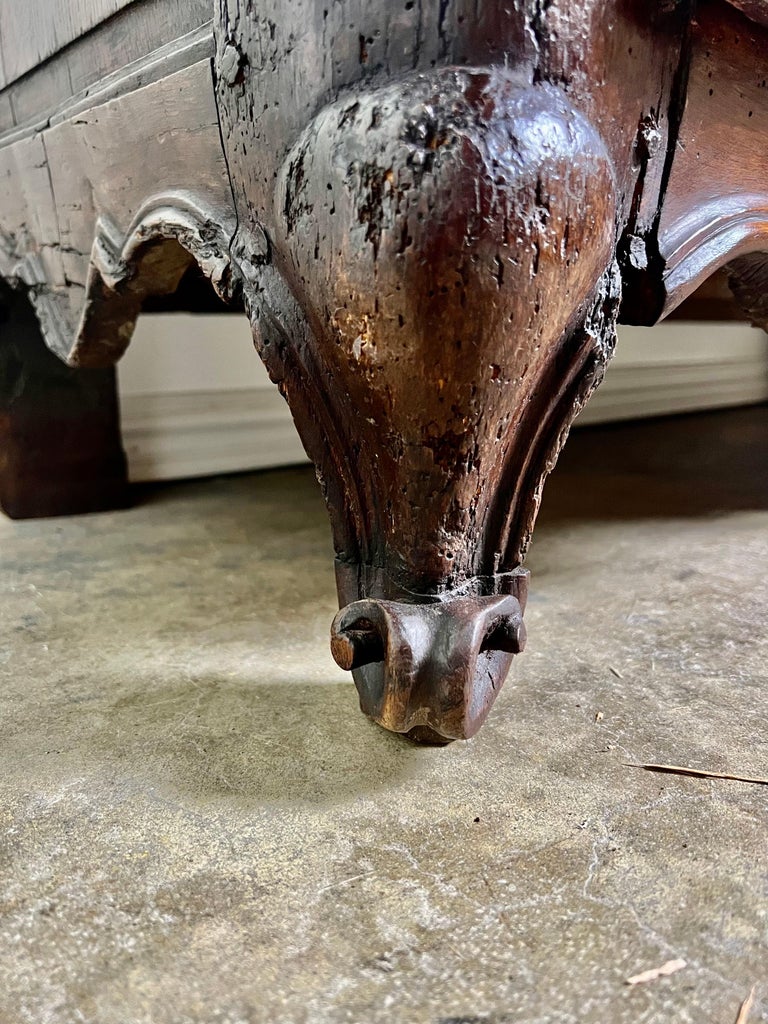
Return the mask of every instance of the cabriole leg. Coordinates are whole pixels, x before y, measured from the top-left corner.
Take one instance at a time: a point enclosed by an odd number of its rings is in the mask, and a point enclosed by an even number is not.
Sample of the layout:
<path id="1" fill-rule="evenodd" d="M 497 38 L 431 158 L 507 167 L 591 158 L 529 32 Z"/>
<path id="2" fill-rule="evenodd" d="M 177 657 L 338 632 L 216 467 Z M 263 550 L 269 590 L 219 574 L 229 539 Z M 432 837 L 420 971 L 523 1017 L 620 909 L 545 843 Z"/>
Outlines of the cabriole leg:
<path id="1" fill-rule="evenodd" d="M 600 134 L 562 89 L 503 66 L 434 67 L 377 84 L 361 82 L 326 103 L 300 129 L 273 173 L 266 172 L 258 130 L 284 111 L 283 99 L 262 121 L 248 122 L 253 110 L 265 106 L 259 70 L 270 44 L 268 29 L 243 6 L 238 22 L 229 22 L 222 6 L 218 91 L 231 174 L 240 203 L 240 226 L 233 248 L 260 353 L 287 399 L 324 489 L 334 531 L 340 612 L 332 627 L 332 651 L 339 665 L 353 672 L 363 711 L 388 729 L 433 741 L 469 737 L 481 726 L 525 637 L 522 621 L 528 580 L 522 565 L 545 480 L 574 416 L 600 379 L 612 349 L 620 288 L 614 260 L 617 215 L 614 165 Z"/>

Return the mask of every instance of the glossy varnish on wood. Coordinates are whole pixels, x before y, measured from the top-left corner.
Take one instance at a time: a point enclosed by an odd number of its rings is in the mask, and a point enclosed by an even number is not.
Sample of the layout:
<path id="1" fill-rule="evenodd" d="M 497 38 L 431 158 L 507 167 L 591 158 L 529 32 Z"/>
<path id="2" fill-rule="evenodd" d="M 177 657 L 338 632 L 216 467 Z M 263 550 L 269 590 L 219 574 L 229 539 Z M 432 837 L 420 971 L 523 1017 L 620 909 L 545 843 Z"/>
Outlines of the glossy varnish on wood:
<path id="1" fill-rule="evenodd" d="M 600 380 L 614 347 L 616 320 L 651 323 L 672 310 L 715 269 L 726 266 L 738 300 L 762 323 L 767 209 L 763 152 L 768 131 L 766 6 L 763 2 L 590 0 L 581 3 L 486 0 L 346 0 L 326 5 L 309 0 L 215 0 L 210 30 L 195 7 L 173 37 L 172 0 L 143 0 L 106 21 L 70 10 L 71 44 L 59 52 L 46 41 L 49 62 L 7 91 L 8 131 L 0 139 L 0 274 L 28 292 L 49 346 L 74 366 L 108 367 L 121 356 L 143 301 L 174 293 L 195 261 L 227 302 L 247 307 L 258 350 L 289 403 L 324 490 L 332 520 L 341 611 L 333 626 L 333 656 L 354 673 L 364 710 L 388 728 L 428 739 L 469 736 L 481 725 L 525 636 L 526 555 L 544 484 L 573 418 Z M 53 84 L 71 53 L 84 68 L 92 45 L 103 77 L 76 88 L 54 95 Z M 151 39 L 144 58 L 123 69 L 113 33 L 130 20 Z"/>

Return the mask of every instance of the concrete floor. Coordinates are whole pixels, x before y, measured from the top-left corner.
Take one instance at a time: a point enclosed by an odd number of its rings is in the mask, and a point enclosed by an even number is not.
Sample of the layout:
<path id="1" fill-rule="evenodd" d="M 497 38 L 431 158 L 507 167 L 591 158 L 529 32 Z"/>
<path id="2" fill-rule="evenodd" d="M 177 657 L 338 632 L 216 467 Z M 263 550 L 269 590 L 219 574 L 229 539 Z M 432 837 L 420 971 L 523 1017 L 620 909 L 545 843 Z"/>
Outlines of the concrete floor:
<path id="1" fill-rule="evenodd" d="M 733 1024 L 741 1000 L 758 984 L 750 1022 L 768 1021 L 768 786 L 650 774 L 622 763 L 646 760 L 768 776 L 768 408 L 577 433 L 550 484 L 530 563 L 529 652 L 519 659 L 487 725 L 475 740 L 441 749 L 416 747 L 371 725 L 358 713 L 355 690 L 327 653 L 328 626 L 335 610 L 329 534 L 313 474 L 303 469 L 166 486 L 143 491 L 134 510 L 98 516 L 0 525 L 0 1021 L 4 1024 L 254 1024 L 260 1022 L 487 1024 Z M 689 966 L 670 977 L 628 988 L 626 977 L 681 956 Z"/>

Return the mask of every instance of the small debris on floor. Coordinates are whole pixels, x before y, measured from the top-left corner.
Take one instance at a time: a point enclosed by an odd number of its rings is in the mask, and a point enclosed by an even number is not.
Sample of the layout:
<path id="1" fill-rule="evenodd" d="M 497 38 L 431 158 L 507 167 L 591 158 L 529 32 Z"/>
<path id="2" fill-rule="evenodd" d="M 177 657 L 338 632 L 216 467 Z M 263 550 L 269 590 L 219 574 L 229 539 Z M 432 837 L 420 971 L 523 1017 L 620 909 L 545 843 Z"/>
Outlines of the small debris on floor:
<path id="1" fill-rule="evenodd" d="M 634 763 L 624 762 L 625 767 L 637 768 L 652 772 L 683 775 L 698 778 L 728 780 L 760 785 L 768 785 L 768 778 L 747 776 L 743 775 L 703 770 L 682 766 L 654 763 Z"/>
<path id="2" fill-rule="evenodd" d="M 373 873 L 371 869 L 356 875 L 345 878 L 335 882 L 330 883 L 321 887 L 316 892 L 321 893 L 334 889 L 342 887 L 367 877 Z"/>
<path id="3" fill-rule="evenodd" d="M 594 719 L 595 723 L 599 723 L 603 720 L 604 716 L 602 711 L 597 711 L 595 714 Z"/>
<path id="4" fill-rule="evenodd" d="M 386 954 L 376 957 L 373 961 L 373 966 L 384 973 L 391 973 L 395 970 L 395 966 Z"/>
<path id="5" fill-rule="evenodd" d="M 608 666 L 611 672 L 616 678 L 620 679 L 624 678 L 621 672 L 613 666 Z"/>
<path id="6" fill-rule="evenodd" d="M 625 984 L 631 986 L 642 984 L 656 980 L 659 978 L 669 976 L 679 971 L 687 966 L 686 960 L 681 959 L 674 959 L 664 963 L 660 967 L 649 969 L 626 979 Z"/>
<path id="7" fill-rule="evenodd" d="M 756 986 L 753 986 L 750 992 L 744 1000 L 741 1005 L 736 1019 L 735 1024 L 747 1024 L 754 1002 Z"/>

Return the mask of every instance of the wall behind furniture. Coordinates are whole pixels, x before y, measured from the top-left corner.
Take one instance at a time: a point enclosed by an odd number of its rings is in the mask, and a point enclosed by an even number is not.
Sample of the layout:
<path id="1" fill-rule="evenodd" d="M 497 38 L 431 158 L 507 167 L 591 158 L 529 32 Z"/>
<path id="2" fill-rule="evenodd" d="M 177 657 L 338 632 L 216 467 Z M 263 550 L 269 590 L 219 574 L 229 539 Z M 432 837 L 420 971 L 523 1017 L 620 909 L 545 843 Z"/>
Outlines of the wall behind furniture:
<path id="1" fill-rule="evenodd" d="M 233 314 L 164 314 L 142 315 L 132 345 L 118 367 L 124 438 L 131 478 L 136 481 L 182 478 L 292 464 L 306 459 L 286 405 L 269 378 L 254 350 L 246 317 Z M 745 324 L 669 321 L 652 329 L 621 327 L 617 352 L 605 381 L 577 421 L 577 425 L 758 402 L 768 399 L 768 335 Z"/>

